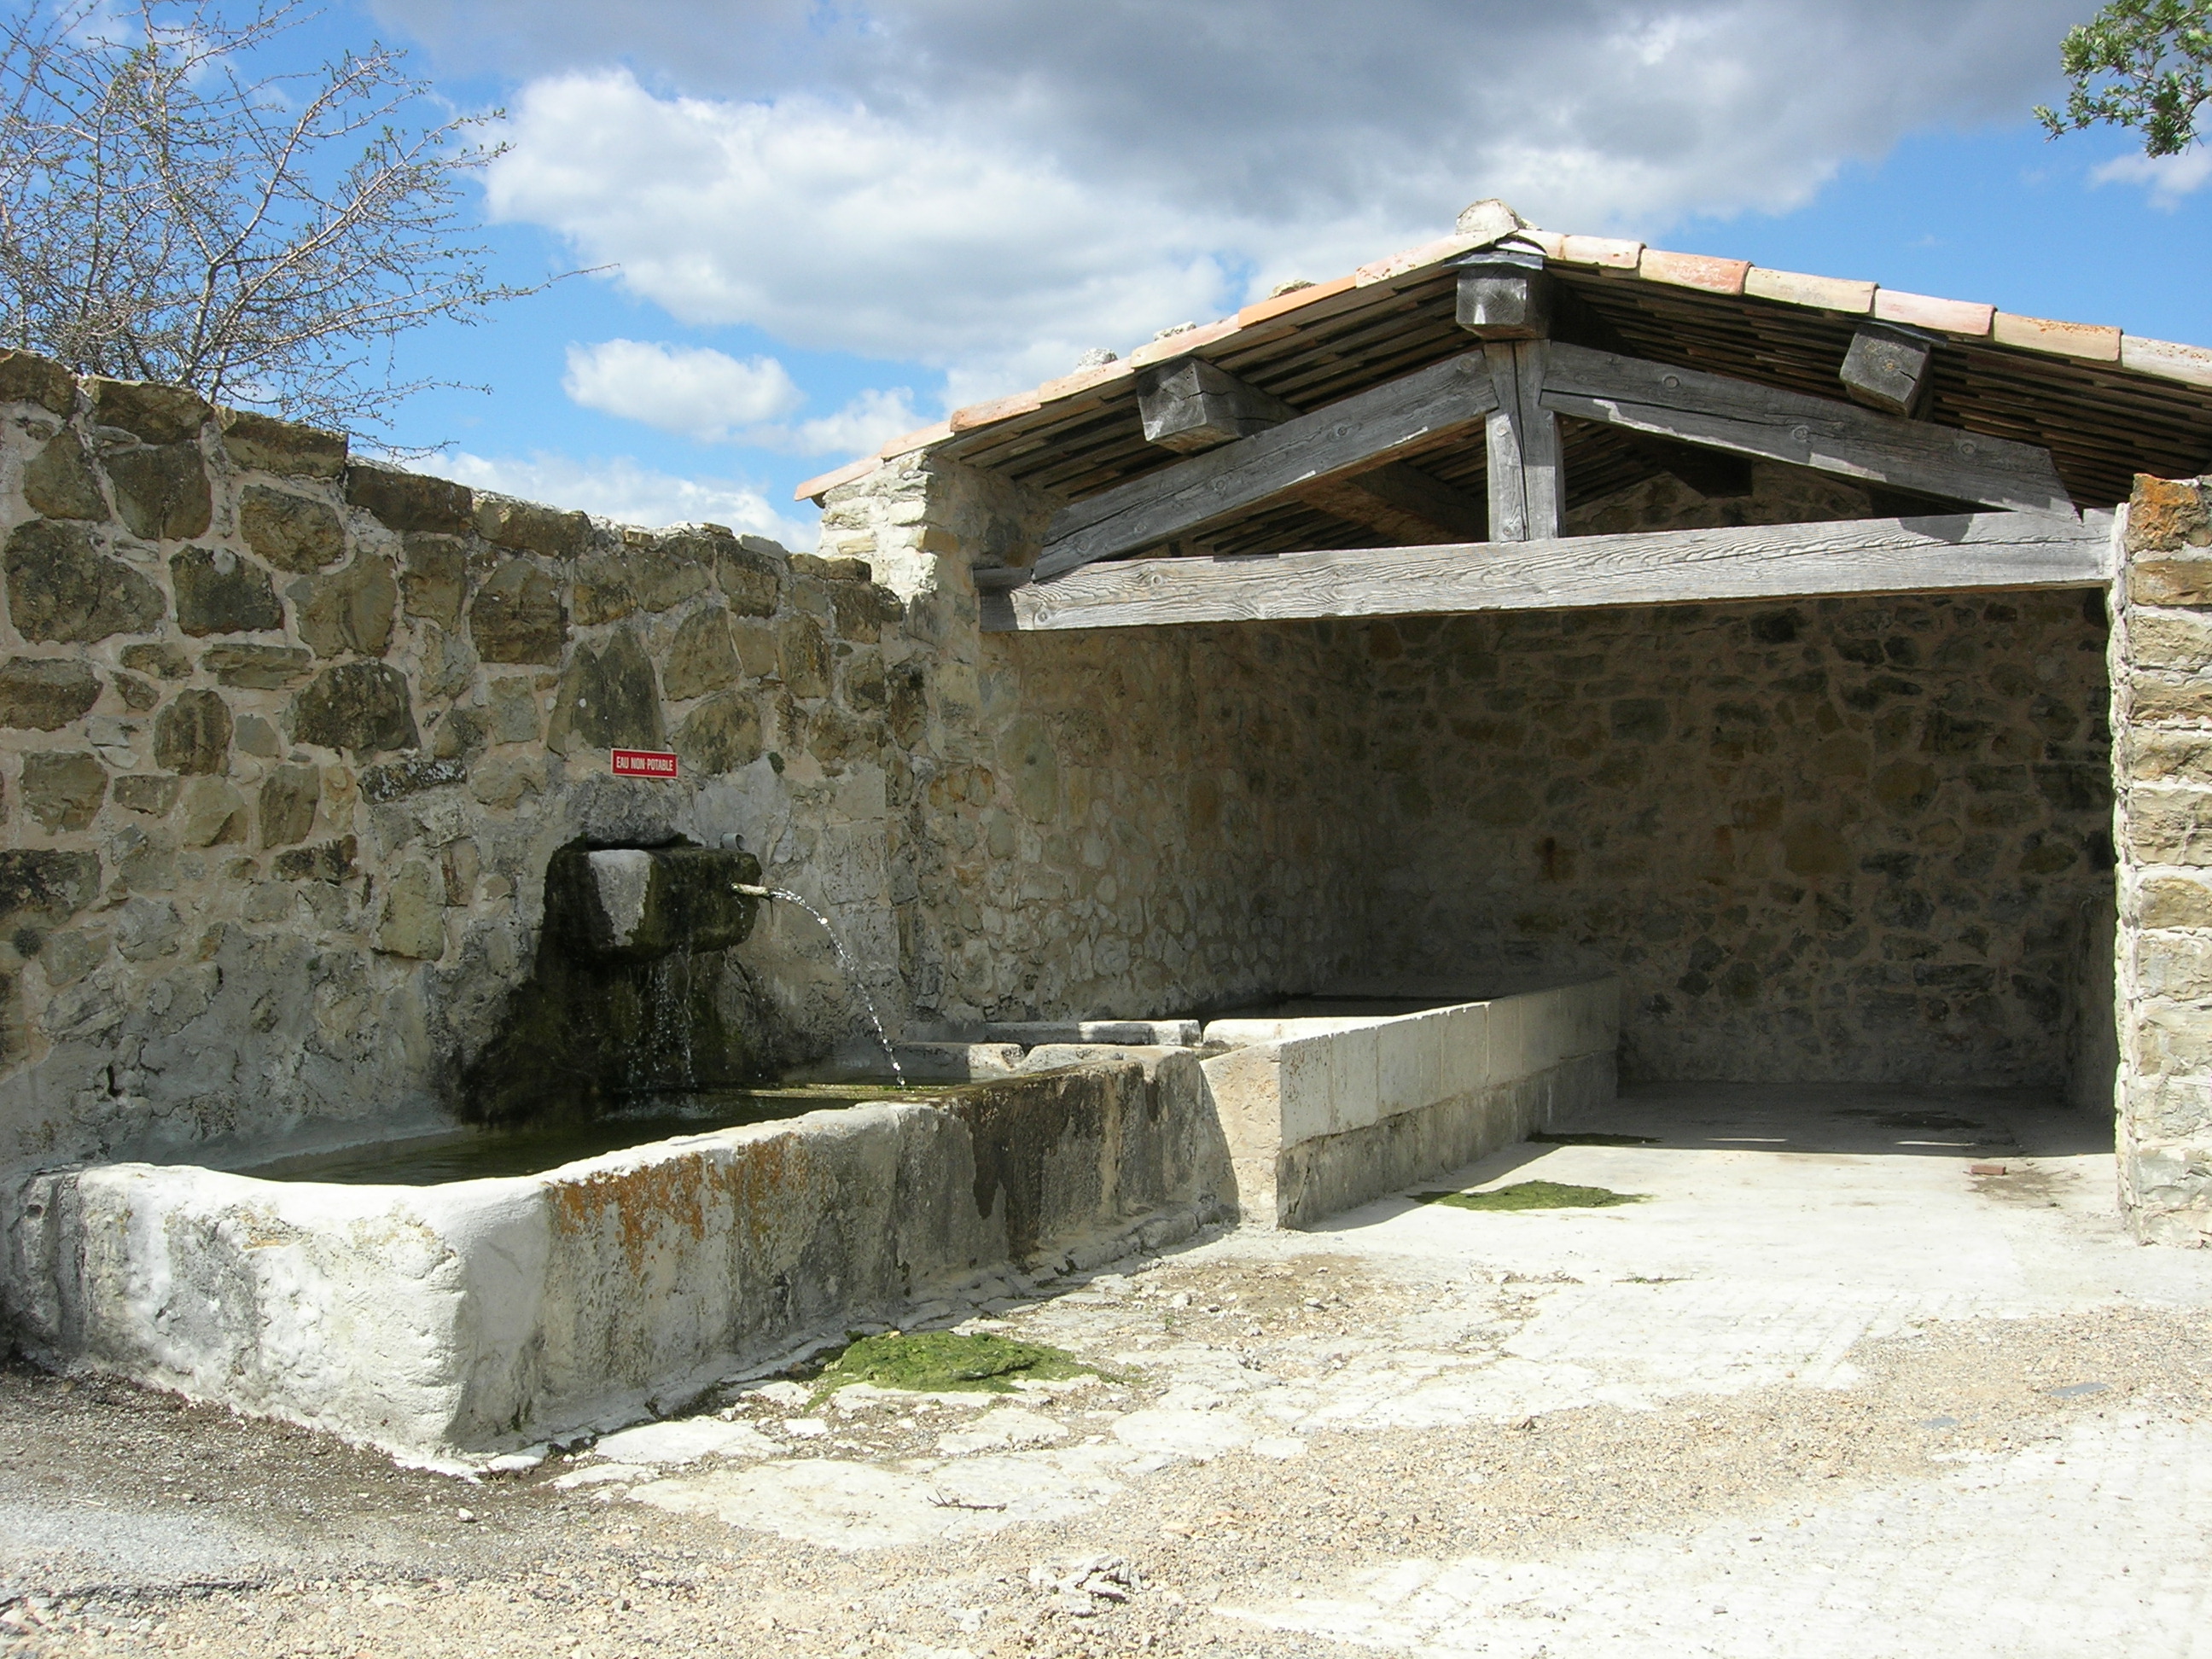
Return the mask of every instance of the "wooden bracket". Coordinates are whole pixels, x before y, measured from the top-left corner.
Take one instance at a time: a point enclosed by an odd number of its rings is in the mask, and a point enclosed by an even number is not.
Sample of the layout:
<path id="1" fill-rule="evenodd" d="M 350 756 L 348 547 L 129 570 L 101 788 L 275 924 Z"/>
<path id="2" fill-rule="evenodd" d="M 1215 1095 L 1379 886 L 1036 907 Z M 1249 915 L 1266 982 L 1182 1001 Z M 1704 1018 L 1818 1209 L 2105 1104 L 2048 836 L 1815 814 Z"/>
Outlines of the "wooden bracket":
<path id="1" fill-rule="evenodd" d="M 1935 337 L 1918 331 L 1881 323 L 1864 323 L 1857 327 L 1839 372 L 1839 378 L 1850 397 L 1860 404 L 1899 416 L 1914 416 L 1924 405 L 1930 390 Z"/>
<path id="2" fill-rule="evenodd" d="M 1294 419 L 1300 410 L 1206 360 L 1190 357 L 1143 371 L 1138 380 L 1139 407 L 1146 441 L 1187 453 L 1204 451 Z"/>

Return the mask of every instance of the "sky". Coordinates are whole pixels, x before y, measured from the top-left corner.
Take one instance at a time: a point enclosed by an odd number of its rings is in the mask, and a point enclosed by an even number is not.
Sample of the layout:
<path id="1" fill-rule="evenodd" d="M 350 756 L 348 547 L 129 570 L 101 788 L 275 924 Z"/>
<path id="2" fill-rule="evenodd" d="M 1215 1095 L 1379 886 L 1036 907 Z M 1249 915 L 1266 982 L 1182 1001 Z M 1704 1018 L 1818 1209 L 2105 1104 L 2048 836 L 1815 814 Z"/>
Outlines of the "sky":
<path id="1" fill-rule="evenodd" d="M 439 325 L 403 345 L 401 370 L 491 388 L 418 394 L 392 423 L 396 443 L 438 452 L 416 465 L 470 483 L 647 525 L 705 519 L 811 547 L 816 516 L 793 486 L 954 407 L 1066 373 L 1087 348 L 1126 353 L 1167 326 L 1221 316 L 1292 276 L 1319 280 L 1447 233 L 1462 205 L 1494 195 L 1546 228 L 1599 233 L 2211 344 L 2212 151 L 2153 165 L 2122 131 L 2045 139 L 2029 110 L 2062 99 L 2057 45 L 2092 0 L 342 0 L 313 26 L 327 40 L 398 43 L 455 111 L 501 111 L 479 202 L 496 274 L 520 284 L 577 271 L 469 328 Z"/>

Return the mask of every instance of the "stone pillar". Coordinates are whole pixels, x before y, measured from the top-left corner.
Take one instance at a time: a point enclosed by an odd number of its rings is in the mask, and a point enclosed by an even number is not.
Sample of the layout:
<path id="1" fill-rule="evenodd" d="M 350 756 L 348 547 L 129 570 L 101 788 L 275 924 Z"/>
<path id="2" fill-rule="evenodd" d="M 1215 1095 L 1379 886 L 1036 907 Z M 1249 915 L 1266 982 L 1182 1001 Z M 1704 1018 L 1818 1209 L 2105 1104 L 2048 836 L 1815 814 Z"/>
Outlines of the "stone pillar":
<path id="1" fill-rule="evenodd" d="M 2139 475 L 2131 502 L 2118 526 L 2111 657 L 2116 829 L 2119 880 L 2116 1006 L 2120 1057 L 2117 1093 L 2119 1195 L 2136 1235 L 2144 1242 L 2202 1246 L 2212 1242 L 2212 514 L 2208 514 L 2204 481 L 2171 482 Z"/>

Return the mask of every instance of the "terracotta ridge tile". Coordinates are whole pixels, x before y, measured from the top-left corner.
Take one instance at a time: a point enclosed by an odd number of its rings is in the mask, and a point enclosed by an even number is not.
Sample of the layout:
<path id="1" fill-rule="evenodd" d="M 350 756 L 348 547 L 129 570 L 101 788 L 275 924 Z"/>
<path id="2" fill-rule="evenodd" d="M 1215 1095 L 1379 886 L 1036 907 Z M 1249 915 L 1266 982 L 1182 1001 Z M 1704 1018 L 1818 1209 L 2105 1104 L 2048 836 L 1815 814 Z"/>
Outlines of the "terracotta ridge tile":
<path id="1" fill-rule="evenodd" d="M 1070 374 L 1042 383 L 1036 390 L 1039 404 L 1059 401 L 1133 374 L 1136 367 L 1124 359 L 1077 370 Z"/>
<path id="2" fill-rule="evenodd" d="M 1958 301 L 1882 288 L 1875 294 L 1874 313 L 1875 319 L 1972 337 L 1987 337 L 1996 313 L 1993 305 Z"/>
<path id="3" fill-rule="evenodd" d="M 1644 246 L 1637 265 L 1638 276 L 1646 280 L 1728 295 L 1741 295 L 1751 267 L 1749 261 L 1660 250 Z"/>
<path id="4" fill-rule="evenodd" d="M 2120 367 L 2131 371 L 2197 386 L 2212 387 L 2212 349 L 2124 333 L 2120 350 Z"/>
<path id="5" fill-rule="evenodd" d="M 1354 276 L 1349 274 L 1329 281 L 1313 284 L 1247 305 L 1238 312 L 1237 320 L 1241 327 L 1247 327 L 1354 289 L 1357 284 Z"/>
<path id="6" fill-rule="evenodd" d="M 2117 327 L 2026 316 L 2000 310 L 1994 314 L 1990 337 L 1994 343 L 2042 353 L 2099 362 L 2118 362 L 2121 356 L 2121 331 Z"/>
<path id="7" fill-rule="evenodd" d="M 1411 248 L 1358 267 L 1352 275 L 1355 286 L 1365 287 L 1410 271 L 1440 264 L 1461 253 L 1510 239 L 1504 237 L 1478 237 L 1456 234 Z"/>
<path id="8" fill-rule="evenodd" d="M 1233 316 L 1147 343 L 1128 354 L 1125 361 L 1133 368 L 1188 355 L 1201 346 L 1213 343 L 1238 332 L 1241 319 Z"/>
<path id="9" fill-rule="evenodd" d="M 1566 234 L 1562 238 L 1559 258 L 1564 263 L 1606 268 L 1635 270 L 1644 249 L 1644 244 L 1637 240 Z"/>
<path id="10" fill-rule="evenodd" d="M 888 441 L 877 453 L 877 459 L 883 460 L 896 459 L 952 435 L 953 428 L 948 418 L 917 428 Z"/>
<path id="11" fill-rule="evenodd" d="M 880 457 L 872 454 L 845 464 L 833 470 L 802 482 L 794 489 L 792 500 L 818 499 L 830 489 L 866 475 L 881 464 Z"/>
<path id="12" fill-rule="evenodd" d="M 1871 313 L 1878 285 L 1872 281 L 1838 278 L 1753 266 L 1746 277 L 1743 290 L 1745 295 L 1790 305 L 1863 316 Z"/>
<path id="13" fill-rule="evenodd" d="M 946 422 L 951 433 L 963 433 L 1023 414 L 1035 411 L 1040 405 L 1039 389 L 1032 389 L 970 405 L 952 411 Z"/>

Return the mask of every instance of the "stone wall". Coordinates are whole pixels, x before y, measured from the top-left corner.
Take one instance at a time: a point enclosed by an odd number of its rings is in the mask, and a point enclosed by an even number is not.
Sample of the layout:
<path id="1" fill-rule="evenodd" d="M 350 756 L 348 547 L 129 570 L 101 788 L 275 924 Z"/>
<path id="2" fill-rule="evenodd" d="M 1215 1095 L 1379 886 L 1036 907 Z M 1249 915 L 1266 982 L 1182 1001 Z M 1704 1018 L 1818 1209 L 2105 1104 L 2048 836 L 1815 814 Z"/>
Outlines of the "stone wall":
<path id="1" fill-rule="evenodd" d="M 1049 506 L 998 479 L 952 463 L 908 459 L 833 492 L 824 516 L 824 548 L 868 559 L 915 599 L 909 625 L 937 651 L 909 728 L 917 774 L 912 888 L 902 896 L 902 935 L 915 1006 L 933 1022 L 1182 1015 L 1330 980 L 1352 965 L 1359 944 L 1361 825 L 1367 813 L 1364 711 L 1346 695 L 1349 660 L 1322 625 L 1267 624 L 1036 635 L 979 635 L 971 564 L 1017 562 L 1034 546 Z"/>
<path id="2" fill-rule="evenodd" d="M 1321 629 L 1221 629 L 1046 644 L 978 637 L 970 559 L 1035 539 L 1042 506 L 978 473 L 915 461 L 883 470 L 833 503 L 823 558 L 704 526 L 647 533 L 351 459 L 342 439 L 207 406 L 174 390 L 88 380 L 18 354 L 0 368 L 0 1162 L 257 1147 L 281 1133 L 398 1124 L 452 1109 L 460 1071 L 492 1041 L 536 949 L 547 863 L 570 840 L 738 845 L 833 918 L 893 1028 L 1042 1014 L 1182 1012 L 1313 980 L 1346 960 L 1350 816 L 1315 808 L 1342 793 L 1352 733 Z M 862 1024 L 828 944 L 801 911 L 772 904 L 738 956 L 774 1022 L 773 1060 L 861 1041 Z M 684 774 L 673 785 L 609 776 L 612 746 L 675 750 Z"/>
<path id="3" fill-rule="evenodd" d="M 450 1104 L 457 1066 L 485 1042 L 531 959 L 546 862 L 569 839 L 741 844 L 761 856 L 768 878 L 826 904 L 884 991 L 897 984 L 891 874 L 911 774 L 893 737 L 910 661 L 929 651 L 904 633 L 902 603 L 854 562 L 813 559 L 709 526 L 647 534 L 349 459 L 342 439 L 208 407 L 181 392 L 70 377 L 50 363 L 0 356 L 0 1163 L 262 1139 L 306 1122 L 409 1119 Z M 854 1029 L 848 994 L 813 922 L 777 908 L 747 945 L 748 964 L 795 1047 L 819 1046 Z M 611 777 L 615 744 L 676 750 L 685 770 L 677 785 Z"/>
<path id="4" fill-rule="evenodd" d="M 2172 483 L 2140 477 L 2125 519 L 2111 662 L 2120 733 L 2114 751 L 2120 867 L 2118 975 L 2120 1188 L 2139 1235 L 2148 1241 L 2202 1245 L 2212 1240 L 2212 524 L 2203 481 Z"/>
<path id="5" fill-rule="evenodd" d="M 1400 619 L 1346 629 L 1363 648 L 1378 738 L 1373 950 L 1376 967 L 1460 979 L 1528 972 L 1618 972 L 1626 983 L 1623 1070 L 1629 1078 L 2060 1084 L 2063 1013 L 2081 907 L 2111 899 L 2104 596 L 2057 592 Z"/>

